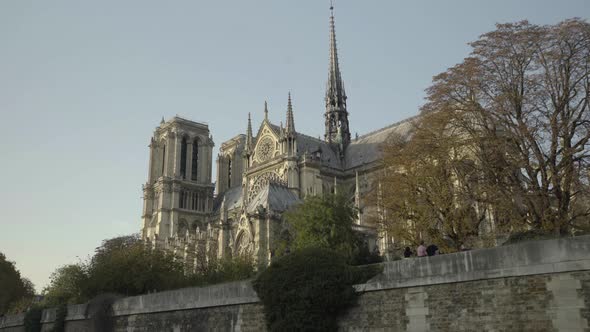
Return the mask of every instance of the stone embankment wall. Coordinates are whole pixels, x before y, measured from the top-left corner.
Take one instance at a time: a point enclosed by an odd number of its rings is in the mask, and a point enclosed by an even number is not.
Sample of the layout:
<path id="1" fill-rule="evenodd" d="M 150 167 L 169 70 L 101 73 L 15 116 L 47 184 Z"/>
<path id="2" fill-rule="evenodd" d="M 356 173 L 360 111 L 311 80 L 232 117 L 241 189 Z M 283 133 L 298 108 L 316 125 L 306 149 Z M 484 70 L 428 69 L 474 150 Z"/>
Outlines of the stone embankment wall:
<path id="1" fill-rule="evenodd" d="M 590 236 L 572 238 L 529 242 L 516 245 L 423 258 L 417 258 L 384 263 L 384 272 L 365 284 L 355 286 L 360 294 L 359 303 L 340 318 L 340 328 L 345 331 L 589 331 L 590 311 Z M 248 281 L 200 288 L 192 288 L 119 299 L 113 306 L 118 331 L 264 331 L 263 308 Z M 89 331 L 85 305 L 68 306 L 66 331 Z M 0 331 L 24 331 L 23 315 L 5 317 L 0 320 Z M 43 331 L 50 331 L 56 310 L 46 310 L 43 314 Z"/>

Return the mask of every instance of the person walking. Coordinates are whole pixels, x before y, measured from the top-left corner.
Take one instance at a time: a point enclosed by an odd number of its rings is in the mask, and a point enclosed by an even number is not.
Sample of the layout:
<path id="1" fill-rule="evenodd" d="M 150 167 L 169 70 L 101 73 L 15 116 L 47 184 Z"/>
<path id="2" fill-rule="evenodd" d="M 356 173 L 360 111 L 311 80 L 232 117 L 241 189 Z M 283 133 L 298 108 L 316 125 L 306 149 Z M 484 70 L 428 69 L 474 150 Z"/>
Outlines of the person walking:
<path id="1" fill-rule="evenodd" d="M 422 240 L 417 248 L 417 256 L 420 257 L 425 257 L 427 255 L 426 248 L 424 244 L 424 241 Z"/>

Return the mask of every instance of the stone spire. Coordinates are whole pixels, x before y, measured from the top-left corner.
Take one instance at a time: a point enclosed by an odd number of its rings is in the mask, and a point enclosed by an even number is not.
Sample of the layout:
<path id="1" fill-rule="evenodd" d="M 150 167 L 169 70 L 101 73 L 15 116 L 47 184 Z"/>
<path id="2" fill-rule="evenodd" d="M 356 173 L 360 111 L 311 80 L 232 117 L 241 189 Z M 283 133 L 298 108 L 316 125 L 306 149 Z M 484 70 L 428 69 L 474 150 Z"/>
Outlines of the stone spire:
<path id="1" fill-rule="evenodd" d="M 292 105 L 291 95 L 289 91 L 288 98 L 287 114 L 285 130 L 287 135 L 296 133 L 295 132 L 294 118 L 293 114 Z"/>
<path id="2" fill-rule="evenodd" d="M 339 67 L 335 29 L 334 16 L 333 11 L 334 7 L 331 4 L 330 29 L 330 48 L 329 71 L 325 100 L 326 109 L 325 116 L 325 140 L 330 143 L 339 144 L 341 154 L 350 141 L 350 137 L 348 115 L 346 104 L 347 97 L 345 91 Z"/>
<path id="3" fill-rule="evenodd" d="M 265 120 L 268 120 L 268 110 L 267 101 L 265 101 L 264 104 L 264 110 L 265 116 Z"/>
<path id="4" fill-rule="evenodd" d="M 249 112 L 248 114 L 248 119 L 247 132 L 246 136 L 245 149 L 247 154 L 250 154 L 253 147 L 253 137 L 252 133 L 251 116 Z"/>
<path id="5" fill-rule="evenodd" d="M 284 131 L 281 126 L 283 150 L 287 155 L 291 157 L 296 155 L 297 151 L 297 142 L 296 135 L 292 105 L 291 96 L 290 91 L 288 95 L 288 100 L 286 120 L 286 125 Z"/>

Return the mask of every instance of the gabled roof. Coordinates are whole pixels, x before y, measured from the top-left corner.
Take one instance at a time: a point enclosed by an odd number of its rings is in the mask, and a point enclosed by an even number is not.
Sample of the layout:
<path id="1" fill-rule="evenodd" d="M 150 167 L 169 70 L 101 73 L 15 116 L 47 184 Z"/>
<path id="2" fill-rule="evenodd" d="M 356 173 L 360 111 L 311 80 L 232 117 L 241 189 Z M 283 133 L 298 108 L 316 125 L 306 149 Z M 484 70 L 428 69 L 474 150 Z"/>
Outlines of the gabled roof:
<path id="1" fill-rule="evenodd" d="M 308 136 L 297 132 L 297 141 L 298 155 L 302 155 L 307 152 L 309 153 L 313 153 L 317 151 L 321 151 L 321 156 L 322 164 L 329 166 L 333 168 L 341 169 L 342 167 L 339 157 L 328 143 L 322 140 Z"/>
<path id="2" fill-rule="evenodd" d="M 282 185 L 274 183 L 269 183 L 260 190 L 260 192 L 248 203 L 247 212 L 251 213 L 256 212 L 257 208 L 261 206 L 268 210 L 276 212 L 284 212 L 290 207 L 300 202 L 300 200 L 296 194 L 286 187 Z"/>
<path id="3" fill-rule="evenodd" d="M 345 152 L 345 168 L 348 169 L 371 163 L 377 161 L 380 157 L 380 145 L 393 135 L 398 135 L 405 139 L 409 138 L 410 133 L 416 122 L 419 116 L 414 116 L 381 129 L 371 132 L 351 141 Z"/>

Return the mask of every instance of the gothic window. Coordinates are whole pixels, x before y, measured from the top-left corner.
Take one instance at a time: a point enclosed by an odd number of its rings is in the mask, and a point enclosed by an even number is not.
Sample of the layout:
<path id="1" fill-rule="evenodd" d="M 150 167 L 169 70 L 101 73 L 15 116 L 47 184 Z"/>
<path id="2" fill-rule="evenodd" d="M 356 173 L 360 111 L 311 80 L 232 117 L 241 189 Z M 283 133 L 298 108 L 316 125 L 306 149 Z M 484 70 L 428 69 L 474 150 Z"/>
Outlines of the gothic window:
<path id="1" fill-rule="evenodd" d="M 228 183 L 228 188 L 231 188 L 231 184 L 232 168 L 232 162 L 231 158 L 228 158 L 228 169 L 227 173 Z"/>
<path id="2" fill-rule="evenodd" d="M 180 165 L 180 174 L 182 178 L 184 178 L 186 174 L 187 151 L 187 142 L 186 137 L 183 137 L 181 142 L 181 146 Z"/>
<path id="3" fill-rule="evenodd" d="M 198 156 L 199 144 L 198 139 L 195 139 L 193 143 L 192 157 L 191 176 L 191 180 L 197 180 L 198 164 Z"/>
<path id="4" fill-rule="evenodd" d="M 238 238 L 235 245 L 235 250 L 236 256 L 239 256 L 246 257 L 252 254 L 252 245 L 250 236 L 244 231 L 242 231 L 238 237 Z"/>

